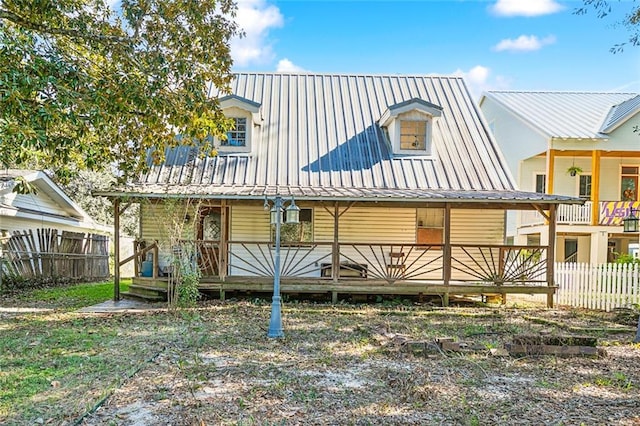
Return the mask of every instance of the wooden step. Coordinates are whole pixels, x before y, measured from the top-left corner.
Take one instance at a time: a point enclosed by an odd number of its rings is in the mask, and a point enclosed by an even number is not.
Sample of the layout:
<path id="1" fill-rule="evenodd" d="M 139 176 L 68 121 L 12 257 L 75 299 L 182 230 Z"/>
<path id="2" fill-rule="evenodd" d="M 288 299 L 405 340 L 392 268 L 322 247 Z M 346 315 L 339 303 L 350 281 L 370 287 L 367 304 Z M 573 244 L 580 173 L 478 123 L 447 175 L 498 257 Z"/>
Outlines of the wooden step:
<path id="1" fill-rule="evenodd" d="M 166 297 L 159 295 L 142 294 L 138 293 L 126 292 L 122 292 L 119 294 L 125 298 L 126 298 L 145 301 L 149 302 L 153 302 L 166 301 Z"/>
<path id="2" fill-rule="evenodd" d="M 167 288 L 165 287 L 160 287 L 151 285 L 131 284 L 129 286 L 130 291 L 131 289 L 140 290 L 153 292 L 160 293 L 167 293 Z"/>

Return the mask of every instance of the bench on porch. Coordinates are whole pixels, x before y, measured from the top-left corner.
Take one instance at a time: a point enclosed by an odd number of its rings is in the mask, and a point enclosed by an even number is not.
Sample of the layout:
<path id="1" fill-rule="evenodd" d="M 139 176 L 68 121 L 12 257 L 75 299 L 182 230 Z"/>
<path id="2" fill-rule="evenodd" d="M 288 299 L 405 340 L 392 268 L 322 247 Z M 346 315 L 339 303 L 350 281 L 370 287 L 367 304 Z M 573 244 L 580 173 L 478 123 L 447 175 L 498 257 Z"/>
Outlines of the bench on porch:
<path id="1" fill-rule="evenodd" d="M 339 278 L 367 278 L 368 272 L 368 265 L 366 264 L 345 262 L 341 262 L 339 268 Z M 321 277 L 332 277 L 332 263 L 321 263 Z"/>

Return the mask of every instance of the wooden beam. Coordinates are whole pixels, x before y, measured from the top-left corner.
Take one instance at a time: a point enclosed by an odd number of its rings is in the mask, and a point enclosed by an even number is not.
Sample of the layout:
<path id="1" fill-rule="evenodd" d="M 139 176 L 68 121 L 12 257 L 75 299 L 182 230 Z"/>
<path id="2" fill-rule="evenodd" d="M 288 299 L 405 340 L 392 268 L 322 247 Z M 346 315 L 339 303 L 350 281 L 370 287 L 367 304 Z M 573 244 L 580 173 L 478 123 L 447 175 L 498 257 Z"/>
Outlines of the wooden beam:
<path id="1" fill-rule="evenodd" d="M 117 197 L 113 202 L 114 210 L 114 295 L 113 300 L 117 303 L 120 299 L 120 237 L 119 239 L 120 231 L 120 201 Z"/>
<path id="2" fill-rule="evenodd" d="M 548 151 L 546 167 L 546 194 L 554 194 L 554 178 L 555 158 L 558 150 L 553 149 L 549 149 Z"/>
<path id="3" fill-rule="evenodd" d="M 221 200 L 221 222 L 220 243 L 218 261 L 219 262 L 218 269 L 220 280 L 224 282 L 226 278 L 228 266 L 228 221 L 229 217 L 227 209 L 228 209 L 226 200 Z"/>
<path id="4" fill-rule="evenodd" d="M 548 222 L 550 218 L 549 217 L 549 216 L 545 211 L 543 208 L 536 204 L 532 204 L 532 205 L 536 211 L 542 215 L 545 220 L 546 221 Z"/>
<path id="5" fill-rule="evenodd" d="M 444 216 L 443 251 L 443 282 L 445 286 L 449 286 L 451 278 L 452 255 L 451 242 L 451 206 L 447 203 L 444 210 Z M 443 294 L 443 305 L 448 306 L 448 291 Z"/>
<path id="6" fill-rule="evenodd" d="M 120 208 L 119 213 L 121 215 L 132 205 L 132 201 L 128 201 L 125 205 Z"/>
<path id="7" fill-rule="evenodd" d="M 340 270 L 339 266 L 340 262 L 340 256 L 339 249 L 340 251 L 339 238 L 339 220 L 341 215 L 339 212 L 339 203 L 335 201 L 334 206 L 334 211 L 333 215 L 334 221 L 334 231 L 333 229 L 334 236 L 332 248 L 332 272 L 331 276 L 334 283 L 337 283 L 339 278 Z"/>
<path id="8" fill-rule="evenodd" d="M 566 157 L 587 158 L 591 157 L 592 150 L 561 150 L 555 149 L 555 157 Z M 640 158 L 640 151 L 627 151 L 613 150 L 609 151 L 601 150 L 601 157 L 611 157 L 634 158 Z"/>
<path id="9" fill-rule="evenodd" d="M 592 216 L 592 225 L 594 226 L 598 225 L 599 221 L 600 208 L 599 203 L 600 176 L 601 150 L 593 150 L 591 153 L 591 168 L 592 172 L 591 185 Z"/>
<path id="10" fill-rule="evenodd" d="M 547 283 L 548 287 L 555 287 L 554 281 L 555 279 L 555 260 L 556 226 L 556 205 L 551 205 L 549 209 L 548 241 L 547 254 Z M 547 308 L 553 308 L 553 298 L 554 294 L 550 292 L 547 295 Z"/>

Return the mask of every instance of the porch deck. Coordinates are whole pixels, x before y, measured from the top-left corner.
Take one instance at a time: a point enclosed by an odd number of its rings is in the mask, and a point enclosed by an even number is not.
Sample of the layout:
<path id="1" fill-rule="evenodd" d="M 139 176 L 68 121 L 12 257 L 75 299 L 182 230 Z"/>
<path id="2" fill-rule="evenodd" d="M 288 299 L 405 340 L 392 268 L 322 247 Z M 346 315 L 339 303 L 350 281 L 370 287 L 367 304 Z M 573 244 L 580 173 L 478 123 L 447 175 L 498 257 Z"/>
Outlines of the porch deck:
<path id="1" fill-rule="evenodd" d="M 289 244 L 282 248 L 282 260 L 280 268 L 282 294 L 303 293 L 330 294 L 333 301 L 338 301 L 338 294 L 403 295 L 439 295 L 446 306 L 450 295 L 502 295 L 504 301 L 506 294 L 546 294 L 550 300 L 556 290 L 549 280 L 546 246 L 522 246 L 455 244 L 415 244 L 327 243 Z M 231 241 L 224 245 L 219 241 L 183 240 L 172 249 L 182 265 L 200 269 L 200 291 L 219 292 L 222 299 L 226 292 L 272 292 L 275 268 L 272 242 Z M 158 262 L 157 246 L 153 244 L 132 257 L 139 261 L 148 249 L 153 253 L 152 276 L 135 276 L 129 292 L 140 297 L 166 297 L 172 267 L 161 266 Z"/>
<path id="2" fill-rule="evenodd" d="M 325 294 L 330 295 L 333 302 L 337 302 L 339 294 L 401 295 L 406 296 L 419 296 L 436 295 L 442 297 L 444 306 L 448 303 L 449 296 L 480 295 L 502 295 L 504 301 L 507 294 L 540 294 L 553 295 L 558 287 L 534 285 L 497 285 L 493 283 L 479 282 L 475 283 L 465 282 L 452 282 L 448 285 L 437 281 L 405 281 L 399 280 L 392 283 L 381 280 L 343 279 L 338 282 L 334 282 L 329 279 L 307 279 L 303 281 L 298 279 L 281 278 L 281 293 L 286 294 Z M 217 277 L 203 277 L 199 287 L 200 291 L 213 292 L 219 292 L 220 298 L 224 300 L 226 292 L 256 292 L 269 293 L 273 292 L 273 280 L 265 277 L 227 277 L 223 282 Z M 166 294 L 169 279 L 165 277 L 150 278 L 146 277 L 134 277 L 131 287 L 133 291 L 140 290 L 150 291 L 156 294 Z"/>

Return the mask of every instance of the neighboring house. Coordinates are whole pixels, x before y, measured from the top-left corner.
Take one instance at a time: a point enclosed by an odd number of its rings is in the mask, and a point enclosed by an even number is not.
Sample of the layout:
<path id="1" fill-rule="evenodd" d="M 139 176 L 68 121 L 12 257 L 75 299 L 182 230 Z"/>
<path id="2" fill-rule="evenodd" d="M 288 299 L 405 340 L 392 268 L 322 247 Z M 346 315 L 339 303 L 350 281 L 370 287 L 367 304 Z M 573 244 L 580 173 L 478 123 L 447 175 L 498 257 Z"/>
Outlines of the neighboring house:
<path id="1" fill-rule="evenodd" d="M 622 219 L 639 209 L 638 182 L 640 175 L 640 133 L 634 131 L 640 124 L 640 95 L 635 93 L 538 92 L 491 91 L 481 97 L 480 106 L 493 133 L 522 190 L 579 197 L 587 200 L 583 206 L 561 206 L 558 211 L 556 261 L 601 263 L 612 261 L 618 253 L 631 253 L 637 249 L 638 233 L 623 234 Z M 512 230 L 516 244 L 544 241 L 547 230 L 545 219 L 535 212 L 522 212 Z"/>
<path id="2" fill-rule="evenodd" d="M 282 197 L 287 205 L 293 197 L 300 210 L 300 224 L 284 223 L 282 230 L 282 291 L 297 293 L 330 293 L 335 301 L 339 293 L 442 295 L 445 303 L 449 294 L 522 293 L 553 294 L 553 265 L 545 261 L 550 249 L 546 244 L 517 247 L 504 245 L 504 221 L 506 209 L 536 209 L 553 212 L 559 203 L 583 203 L 575 198 L 518 191 L 500 152 L 461 78 L 442 76 L 411 76 L 237 73 L 230 93 L 210 93 L 218 98 L 224 113 L 236 123 L 226 140 L 217 140 L 218 156 L 200 158 L 194 148 L 185 146 L 167 150 L 166 163 L 154 167 L 138 182 L 94 194 L 114 198 L 117 214 L 131 201 L 141 202 L 140 233 L 146 244 L 138 253 L 138 261 L 147 259 L 131 288 L 142 292 L 151 287 L 166 289 L 172 254 L 185 252 L 187 246 L 194 247 L 202 276 L 201 289 L 225 291 L 272 291 L 274 271 L 274 231 L 269 212 L 276 197 Z M 168 227 L 177 221 L 166 218 L 176 199 L 191 205 L 177 220 L 188 225 L 178 238 L 167 234 Z M 555 240 L 552 227 L 548 239 Z"/>
<path id="3" fill-rule="evenodd" d="M 110 227 L 96 222 L 42 171 L 5 169 L 0 171 L 0 233 L 3 245 L 0 252 L 7 262 L 4 266 L 4 274 L 15 274 L 24 278 L 39 278 L 62 277 L 73 279 L 90 279 L 105 278 L 109 276 L 108 247 Z M 23 184 L 31 187 L 31 192 L 22 194 L 14 191 L 14 186 Z"/>
<path id="4" fill-rule="evenodd" d="M 51 228 L 66 231 L 107 234 L 113 230 L 109 227 L 96 222 L 42 171 L 6 169 L 0 171 L 0 230 L 6 234 L 19 231 Z M 13 191 L 17 178 L 22 179 L 35 189 L 34 193 L 20 194 Z"/>

